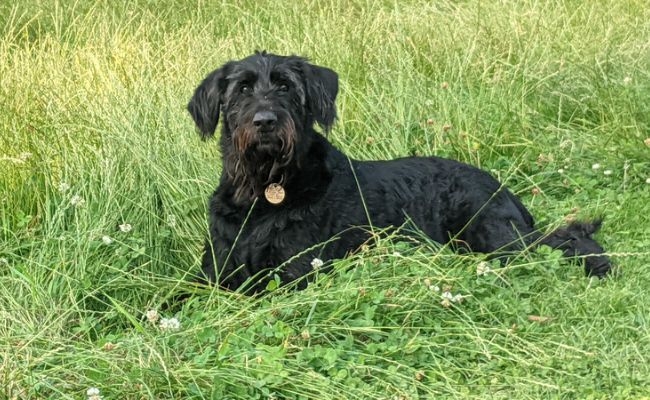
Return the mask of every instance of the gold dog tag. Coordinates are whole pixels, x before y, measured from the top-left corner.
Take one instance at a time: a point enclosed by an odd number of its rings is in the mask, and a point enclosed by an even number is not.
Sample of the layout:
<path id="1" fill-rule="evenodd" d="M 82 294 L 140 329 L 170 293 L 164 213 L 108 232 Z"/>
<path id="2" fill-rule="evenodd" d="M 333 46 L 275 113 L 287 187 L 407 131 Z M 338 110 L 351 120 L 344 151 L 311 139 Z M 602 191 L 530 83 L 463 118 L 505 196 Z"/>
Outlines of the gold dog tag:
<path id="1" fill-rule="evenodd" d="M 276 205 L 282 203 L 285 197 L 285 193 L 284 189 L 281 185 L 276 183 L 272 183 L 267 186 L 264 192 L 264 196 L 269 203 Z"/>

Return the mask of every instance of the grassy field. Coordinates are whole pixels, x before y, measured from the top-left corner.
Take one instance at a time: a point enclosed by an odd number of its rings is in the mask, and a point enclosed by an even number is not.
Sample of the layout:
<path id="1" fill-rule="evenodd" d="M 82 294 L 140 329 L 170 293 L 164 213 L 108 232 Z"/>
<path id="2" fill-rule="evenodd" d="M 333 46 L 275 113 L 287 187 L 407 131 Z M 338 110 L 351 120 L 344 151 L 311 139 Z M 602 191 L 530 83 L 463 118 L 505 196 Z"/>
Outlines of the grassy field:
<path id="1" fill-rule="evenodd" d="M 650 10 L 645 0 L 402 1 L 326 0 L 309 2 L 170 0 L 132 2 L 29 0 L 0 3 L 0 399 L 417 399 L 650 399 Z M 201 142 L 185 107 L 198 81 L 227 60 L 248 55 L 255 49 L 303 55 L 340 73 L 339 120 L 329 138 L 354 158 L 367 159 L 432 154 L 456 158 L 491 171 L 520 195 L 542 226 L 558 225 L 568 218 L 606 217 L 599 238 L 618 266 L 615 277 L 589 281 L 581 270 L 547 249 L 524 255 L 507 267 L 477 275 L 481 256 L 459 256 L 424 240 L 408 244 L 390 237 L 336 264 L 336 270 L 300 293 L 282 289 L 256 300 L 207 288 L 194 289 L 186 282 L 199 267 L 202 243 L 207 231 L 205 204 L 222 170 L 216 141 Z M 175 293 L 192 292 L 186 304 L 164 307 Z M 442 292 L 461 295 L 463 302 L 444 303 Z"/>

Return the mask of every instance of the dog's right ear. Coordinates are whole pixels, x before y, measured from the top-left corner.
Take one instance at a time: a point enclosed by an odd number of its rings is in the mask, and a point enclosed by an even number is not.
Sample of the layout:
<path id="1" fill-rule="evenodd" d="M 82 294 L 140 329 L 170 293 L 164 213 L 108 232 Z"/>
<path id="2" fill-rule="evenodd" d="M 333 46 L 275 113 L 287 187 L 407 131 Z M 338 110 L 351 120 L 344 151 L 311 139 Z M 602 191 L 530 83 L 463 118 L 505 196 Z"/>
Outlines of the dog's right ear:
<path id="1" fill-rule="evenodd" d="M 220 107 L 222 103 L 222 98 L 225 92 L 227 84 L 227 77 L 231 70 L 234 63 L 230 62 L 209 74 L 196 89 L 194 94 L 188 104 L 187 108 L 192 117 L 203 140 L 213 136 L 219 120 L 220 112 Z"/>

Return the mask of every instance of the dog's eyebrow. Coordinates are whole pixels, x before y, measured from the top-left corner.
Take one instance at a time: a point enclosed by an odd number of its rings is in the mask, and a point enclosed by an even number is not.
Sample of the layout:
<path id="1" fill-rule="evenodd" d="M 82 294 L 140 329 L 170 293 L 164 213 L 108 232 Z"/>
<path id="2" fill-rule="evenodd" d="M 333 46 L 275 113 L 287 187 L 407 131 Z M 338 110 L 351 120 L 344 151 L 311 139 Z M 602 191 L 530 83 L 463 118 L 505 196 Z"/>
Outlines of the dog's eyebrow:
<path id="1" fill-rule="evenodd" d="M 273 70 L 270 74 L 270 78 L 272 82 L 290 82 L 296 85 L 300 81 L 297 73 L 291 70 Z"/>
<path id="2" fill-rule="evenodd" d="M 292 75 L 283 71 L 279 71 L 275 70 L 270 73 L 270 77 L 271 81 L 275 82 L 280 81 L 291 81 L 292 79 Z"/>
<path id="3" fill-rule="evenodd" d="M 228 80 L 241 81 L 253 81 L 257 80 L 257 73 L 253 71 L 249 70 L 240 70 L 242 71 L 238 71 L 234 72 L 226 77 Z"/>

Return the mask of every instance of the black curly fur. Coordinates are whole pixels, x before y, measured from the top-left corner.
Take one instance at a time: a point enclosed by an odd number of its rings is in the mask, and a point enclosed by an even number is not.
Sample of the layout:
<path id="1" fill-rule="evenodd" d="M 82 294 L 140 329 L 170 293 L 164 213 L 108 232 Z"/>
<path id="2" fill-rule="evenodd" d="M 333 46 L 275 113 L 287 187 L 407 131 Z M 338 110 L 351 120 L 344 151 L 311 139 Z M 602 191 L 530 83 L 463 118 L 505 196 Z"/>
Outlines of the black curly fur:
<path id="1" fill-rule="evenodd" d="M 611 265 L 602 248 L 591 236 L 600 227 L 600 222 L 576 222 L 543 236 L 535 230 L 532 217 L 518 198 L 486 172 L 456 161 L 434 157 L 411 157 L 388 161 L 359 161 L 348 158 L 313 128 L 316 123 L 327 132 L 336 118 L 335 100 L 338 92 L 338 75 L 330 69 L 310 64 L 302 57 L 257 53 L 242 60 L 229 62 L 209 75 L 196 90 L 187 107 L 204 139 L 214 134 L 220 115 L 224 117 L 220 142 L 224 168 L 219 184 L 210 201 L 210 237 L 206 245 L 201 278 L 232 290 L 245 286 L 244 291 L 251 293 L 262 291 L 273 274 L 279 275 L 283 283 L 295 281 L 309 273 L 312 259 L 330 260 L 344 257 L 368 240 L 370 227 L 399 227 L 408 221 L 438 243 L 452 242 L 474 252 L 508 254 L 538 242 L 563 250 L 566 257 L 583 257 L 587 275 L 605 276 Z M 270 204 L 261 193 L 271 183 L 281 183 L 287 197 L 278 205 Z M 273 117 L 260 124 L 258 120 L 269 115 Z M 304 279 L 297 286 L 305 287 Z"/>

